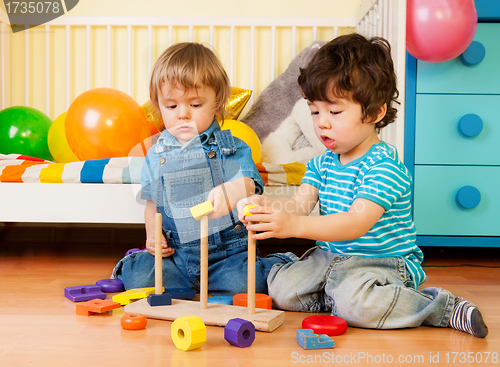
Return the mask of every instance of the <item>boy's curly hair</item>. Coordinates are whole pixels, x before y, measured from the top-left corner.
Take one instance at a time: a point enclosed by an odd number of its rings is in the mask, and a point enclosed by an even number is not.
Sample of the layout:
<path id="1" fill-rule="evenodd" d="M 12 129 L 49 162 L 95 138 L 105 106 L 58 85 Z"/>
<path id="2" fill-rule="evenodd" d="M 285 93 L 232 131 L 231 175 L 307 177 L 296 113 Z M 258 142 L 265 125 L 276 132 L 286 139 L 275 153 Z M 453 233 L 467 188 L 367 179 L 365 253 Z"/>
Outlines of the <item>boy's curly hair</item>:
<path id="1" fill-rule="evenodd" d="M 317 51 L 309 63 L 304 69 L 300 69 L 298 80 L 304 95 L 309 101 L 321 101 L 332 103 L 332 98 L 349 98 L 354 102 L 360 104 L 362 109 L 362 122 L 368 122 L 376 117 L 380 107 L 387 104 L 387 112 L 383 119 L 375 124 L 377 132 L 395 120 L 397 111 L 393 103 L 400 104 L 397 100 L 399 93 L 396 86 L 396 77 L 391 54 L 391 47 L 386 39 L 379 37 L 368 38 L 356 33 L 339 36 L 323 46 Z"/>

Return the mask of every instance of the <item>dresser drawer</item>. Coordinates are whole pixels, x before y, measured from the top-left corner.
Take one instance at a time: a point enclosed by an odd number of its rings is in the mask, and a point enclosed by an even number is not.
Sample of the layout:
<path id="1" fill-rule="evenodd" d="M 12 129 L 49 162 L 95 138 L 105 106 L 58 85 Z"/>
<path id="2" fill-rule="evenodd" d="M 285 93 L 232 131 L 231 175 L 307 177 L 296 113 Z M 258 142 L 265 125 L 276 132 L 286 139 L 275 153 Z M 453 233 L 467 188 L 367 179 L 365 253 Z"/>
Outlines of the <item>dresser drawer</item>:
<path id="1" fill-rule="evenodd" d="M 415 164 L 480 165 L 500 165 L 500 96 L 488 95 L 417 95 L 416 102 L 415 147 Z"/>
<path id="2" fill-rule="evenodd" d="M 439 63 L 429 63 L 418 60 L 417 69 L 417 93 L 439 93 L 480 94 L 500 94 L 500 24 L 486 23 L 478 24 L 474 40 L 479 42 L 484 46 L 485 52 L 485 56 L 483 60 L 475 65 L 469 66 L 463 63 L 460 57 L 454 59 L 447 62 Z"/>
<path id="3" fill-rule="evenodd" d="M 448 166 L 415 166 L 414 176 L 415 180 L 414 193 L 414 220 L 418 235 L 500 236 L 500 196 L 499 192 L 500 172 L 500 167 Z M 477 191 L 481 195 L 478 202 Z"/>

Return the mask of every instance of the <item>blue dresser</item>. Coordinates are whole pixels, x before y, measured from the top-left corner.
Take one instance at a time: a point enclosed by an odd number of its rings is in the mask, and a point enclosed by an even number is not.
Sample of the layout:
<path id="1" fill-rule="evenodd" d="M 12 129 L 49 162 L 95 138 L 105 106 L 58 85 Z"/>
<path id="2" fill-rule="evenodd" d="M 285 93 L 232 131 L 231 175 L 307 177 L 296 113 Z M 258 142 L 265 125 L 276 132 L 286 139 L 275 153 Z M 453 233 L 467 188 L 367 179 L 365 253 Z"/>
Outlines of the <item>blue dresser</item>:
<path id="1" fill-rule="evenodd" d="M 414 179 L 413 196 L 413 214 L 417 232 L 417 246 L 455 246 L 500 247 L 500 22 L 500 7 L 488 1 L 475 0 L 480 22 L 471 46 L 463 55 L 444 63 L 429 63 L 407 56 L 405 131 L 405 163 L 412 173 Z"/>

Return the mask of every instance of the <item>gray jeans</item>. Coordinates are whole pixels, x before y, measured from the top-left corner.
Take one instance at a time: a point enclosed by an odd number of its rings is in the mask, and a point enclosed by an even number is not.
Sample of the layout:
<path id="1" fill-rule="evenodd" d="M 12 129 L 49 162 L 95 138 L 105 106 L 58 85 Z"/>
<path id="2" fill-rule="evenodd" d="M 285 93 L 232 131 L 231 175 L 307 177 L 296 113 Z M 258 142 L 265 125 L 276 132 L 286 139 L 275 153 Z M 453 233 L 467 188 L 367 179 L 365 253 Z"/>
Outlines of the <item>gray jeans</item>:
<path id="1" fill-rule="evenodd" d="M 455 296 L 443 289 L 434 287 L 416 290 L 411 279 L 407 274 L 404 259 L 400 257 L 370 258 L 355 256 L 342 256 L 317 248 L 311 253 L 307 259 L 291 263 L 274 265 L 268 276 L 269 293 L 276 307 L 286 310 L 304 312 L 314 312 L 331 311 L 333 315 L 341 317 L 351 326 L 367 328 L 388 329 L 415 327 L 423 325 L 446 327 L 452 312 Z"/>

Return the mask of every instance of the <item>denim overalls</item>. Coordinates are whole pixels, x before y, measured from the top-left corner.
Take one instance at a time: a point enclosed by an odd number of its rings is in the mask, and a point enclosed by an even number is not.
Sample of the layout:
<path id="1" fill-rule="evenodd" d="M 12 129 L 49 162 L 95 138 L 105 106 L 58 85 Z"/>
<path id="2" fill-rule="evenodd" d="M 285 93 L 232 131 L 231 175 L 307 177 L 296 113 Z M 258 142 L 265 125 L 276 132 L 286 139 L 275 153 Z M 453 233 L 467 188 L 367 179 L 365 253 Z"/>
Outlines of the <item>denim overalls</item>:
<path id="1" fill-rule="evenodd" d="M 155 155 L 147 155 L 158 161 L 158 173 L 150 172 L 152 178 L 150 190 L 152 199 L 156 204 L 158 212 L 162 213 L 164 235 L 170 247 L 175 248 L 175 254 L 163 259 L 163 282 L 165 287 L 187 287 L 199 292 L 200 252 L 200 223 L 191 216 L 190 208 L 205 201 L 211 190 L 224 182 L 223 176 L 230 175 L 229 181 L 241 175 L 239 160 L 251 158 L 250 149 L 242 142 L 233 138 L 229 130 L 221 131 L 216 121 L 209 129 L 212 134 L 203 136 L 204 141 L 199 140 L 202 135 L 194 138 L 179 150 L 179 144 L 172 139 L 166 141 L 176 142 L 177 148 L 168 144 L 154 145 Z M 209 219 L 209 269 L 208 292 L 214 295 L 230 295 L 246 292 L 247 282 L 247 230 L 239 221 L 236 208 L 223 218 Z M 145 250 L 131 254 L 120 261 L 115 268 L 114 276 L 124 281 L 126 289 L 154 286 L 154 257 Z M 292 253 L 271 255 L 265 258 L 256 258 L 256 292 L 267 293 L 267 276 L 273 264 L 291 262 L 296 258 Z M 172 154 L 171 149 L 178 149 L 180 154 Z M 240 157 L 244 152 L 248 148 L 248 156 Z M 156 167 L 152 163 L 148 167 Z"/>

